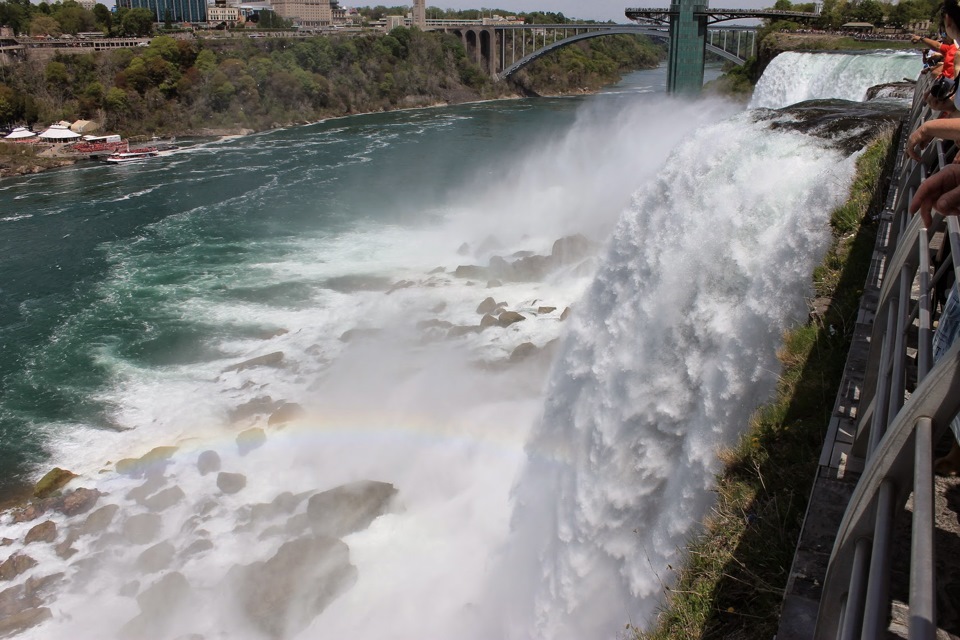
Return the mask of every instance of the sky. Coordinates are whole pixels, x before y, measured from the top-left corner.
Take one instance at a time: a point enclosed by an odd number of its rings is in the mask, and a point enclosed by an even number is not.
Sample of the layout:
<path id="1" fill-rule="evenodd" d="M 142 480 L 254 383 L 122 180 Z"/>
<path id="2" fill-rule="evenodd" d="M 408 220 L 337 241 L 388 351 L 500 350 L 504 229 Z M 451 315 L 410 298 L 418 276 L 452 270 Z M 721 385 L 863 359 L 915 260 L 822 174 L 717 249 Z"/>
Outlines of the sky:
<path id="1" fill-rule="evenodd" d="M 669 7 L 669 0 L 608 0 L 481 0 L 458 0 L 427 0 L 427 6 L 454 9 L 475 9 L 487 6 L 516 12 L 527 11 L 540 11 L 561 12 L 568 18 L 590 19 L 603 21 L 610 20 L 620 23 L 628 22 L 624 14 L 625 7 L 664 8 Z M 755 9 L 773 6 L 774 0 L 716 0 L 709 5 L 728 8 Z M 390 5 L 393 3 L 384 0 L 370 3 Z M 359 0 L 352 0 L 358 6 L 363 6 L 363 2 Z"/>

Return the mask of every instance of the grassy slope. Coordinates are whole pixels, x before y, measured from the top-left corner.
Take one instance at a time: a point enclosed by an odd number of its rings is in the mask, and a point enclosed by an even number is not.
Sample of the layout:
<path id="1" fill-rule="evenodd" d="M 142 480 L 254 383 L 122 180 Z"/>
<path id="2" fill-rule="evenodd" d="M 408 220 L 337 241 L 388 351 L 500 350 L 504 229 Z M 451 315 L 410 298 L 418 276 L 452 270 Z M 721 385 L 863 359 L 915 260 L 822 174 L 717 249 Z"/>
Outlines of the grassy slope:
<path id="1" fill-rule="evenodd" d="M 756 412 L 747 431 L 735 449 L 721 453 L 726 468 L 718 478 L 716 506 L 705 525 L 705 532 L 690 542 L 686 566 L 679 571 L 676 585 L 667 591 L 667 603 L 654 630 L 646 632 L 630 628 L 636 640 L 676 640 L 694 638 L 752 638 L 767 640 L 776 633 L 780 604 L 818 462 L 819 452 L 842 374 L 876 234 L 876 226 L 863 221 L 884 181 L 884 168 L 892 140 L 892 132 L 875 141 L 858 161 L 857 174 L 847 203 L 832 213 L 834 244 L 823 263 L 813 273 L 816 297 L 830 300 L 825 312 L 787 333 L 779 357 L 784 366 L 776 399 Z"/>

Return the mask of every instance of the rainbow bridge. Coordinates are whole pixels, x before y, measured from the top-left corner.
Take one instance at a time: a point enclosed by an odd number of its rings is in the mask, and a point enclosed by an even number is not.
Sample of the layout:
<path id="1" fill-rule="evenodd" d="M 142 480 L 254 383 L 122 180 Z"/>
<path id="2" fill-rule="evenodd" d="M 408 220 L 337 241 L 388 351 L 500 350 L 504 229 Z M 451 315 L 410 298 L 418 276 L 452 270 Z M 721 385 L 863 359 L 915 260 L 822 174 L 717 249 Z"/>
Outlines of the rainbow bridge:
<path id="1" fill-rule="evenodd" d="M 625 14 L 633 24 L 566 23 L 562 24 L 523 24 L 506 21 L 479 20 L 471 21 L 429 20 L 415 7 L 415 22 L 421 29 L 450 31 L 460 37 L 470 56 L 494 79 L 503 80 L 550 52 L 586 39 L 620 34 L 643 35 L 669 42 L 668 77 L 668 91 L 672 93 L 699 93 L 703 82 L 704 55 L 708 51 L 741 66 L 756 53 L 756 28 L 751 26 L 712 26 L 716 23 L 747 18 L 789 19 L 798 21 L 820 18 L 818 13 L 766 10 L 728 9 L 709 9 L 704 0 L 679 0 L 666 9 L 626 9 Z"/>

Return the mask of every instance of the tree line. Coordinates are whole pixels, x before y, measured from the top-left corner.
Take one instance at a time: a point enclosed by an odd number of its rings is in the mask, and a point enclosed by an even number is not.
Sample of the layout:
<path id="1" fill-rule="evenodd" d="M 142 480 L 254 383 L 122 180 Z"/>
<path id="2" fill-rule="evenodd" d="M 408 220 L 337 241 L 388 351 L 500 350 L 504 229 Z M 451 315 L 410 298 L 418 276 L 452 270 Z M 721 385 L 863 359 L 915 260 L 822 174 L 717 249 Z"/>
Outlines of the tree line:
<path id="1" fill-rule="evenodd" d="M 909 27 L 917 22 L 930 21 L 933 26 L 937 25 L 942 4 L 942 0 L 901 0 L 897 3 L 877 0 L 860 0 L 856 2 L 845 0 L 823 0 L 819 19 L 809 25 L 820 29 L 831 30 L 840 29 L 845 23 L 860 22 L 870 23 L 876 26 L 886 26 L 900 29 Z M 815 12 L 815 3 L 793 3 L 789 0 L 777 0 L 773 8 L 779 10 Z M 787 21 L 785 26 L 797 28 L 801 25 Z"/>
<path id="2" fill-rule="evenodd" d="M 62 120 L 91 119 L 100 122 L 105 130 L 129 134 L 181 134 L 212 129 L 260 129 L 348 114 L 515 95 L 519 87 L 495 82 L 468 58 L 464 45 L 455 35 L 400 27 L 387 34 L 337 35 L 308 38 L 177 39 L 168 35 L 155 36 L 147 47 L 55 56 L 50 62 L 30 61 L 0 68 L 0 125 L 47 123 Z M 647 39 L 633 36 L 612 36 L 576 44 L 551 53 L 517 76 L 517 83 L 527 92 L 554 94 L 597 88 L 616 81 L 625 70 L 655 66 L 664 56 L 664 50 Z"/>

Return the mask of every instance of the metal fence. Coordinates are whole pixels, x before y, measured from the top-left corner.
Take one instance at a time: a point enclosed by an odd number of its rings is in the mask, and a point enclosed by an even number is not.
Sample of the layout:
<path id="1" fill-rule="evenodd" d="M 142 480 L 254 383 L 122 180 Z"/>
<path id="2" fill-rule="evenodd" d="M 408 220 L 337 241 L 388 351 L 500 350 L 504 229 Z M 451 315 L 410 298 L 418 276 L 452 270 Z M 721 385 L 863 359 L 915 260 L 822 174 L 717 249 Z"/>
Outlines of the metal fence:
<path id="1" fill-rule="evenodd" d="M 960 408 L 960 339 L 934 366 L 931 343 L 938 312 L 938 290 L 960 271 L 960 225 L 957 218 L 935 215 L 932 227 L 926 230 L 919 216 L 911 217 L 906 209 L 922 181 L 954 160 L 958 149 L 952 142 L 936 141 L 926 148 L 919 163 L 901 153 L 895 171 L 889 224 L 880 232 L 890 234 L 879 299 L 860 403 L 862 410 L 850 455 L 864 459 L 864 468 L 845 513 L 837 535 L 823 587 L 815 637 L 819 639 L 872 640 L 886 636 L 891 612 L 890 588 L 894 524 L 912 495 L 909 603 L 909 638 L 934 640 L 937 633 L 933 449 Z M 933 115 L 923 99 L 931 81 L 924 75 L 918 84 L 906 129 L 907 134 Z"/>

